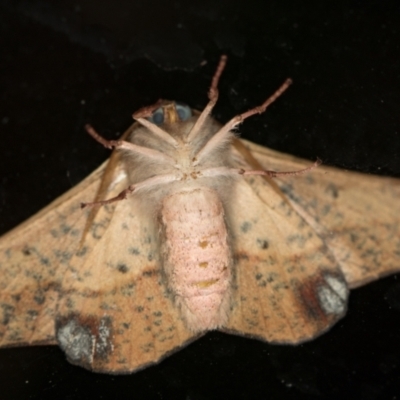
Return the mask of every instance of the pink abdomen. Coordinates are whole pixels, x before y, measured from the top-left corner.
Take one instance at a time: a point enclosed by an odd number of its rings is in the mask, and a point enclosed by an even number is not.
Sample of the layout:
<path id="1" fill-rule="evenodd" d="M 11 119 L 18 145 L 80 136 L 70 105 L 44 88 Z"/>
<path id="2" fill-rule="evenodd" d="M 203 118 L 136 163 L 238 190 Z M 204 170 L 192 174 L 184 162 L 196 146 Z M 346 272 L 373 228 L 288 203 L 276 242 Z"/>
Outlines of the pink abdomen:
<path id="1" fill-rule="evenodd" d="M 224 217 L 224 210 L 221 202 L 216 192 L 207 188 L 201 188 L 190 191 L 179 192 L 164 198 L 161 214 L 164 235 L 163 242 L 164 269 L 168 279 L 168 284 L 174 293 L 176 305 L 180 308 L 189 328 L 195 332 L 212 329 L 222 325 L 226 322 L 229 310 L 231 271 L 231 255 L 228 243 L 228 235 Z"/>

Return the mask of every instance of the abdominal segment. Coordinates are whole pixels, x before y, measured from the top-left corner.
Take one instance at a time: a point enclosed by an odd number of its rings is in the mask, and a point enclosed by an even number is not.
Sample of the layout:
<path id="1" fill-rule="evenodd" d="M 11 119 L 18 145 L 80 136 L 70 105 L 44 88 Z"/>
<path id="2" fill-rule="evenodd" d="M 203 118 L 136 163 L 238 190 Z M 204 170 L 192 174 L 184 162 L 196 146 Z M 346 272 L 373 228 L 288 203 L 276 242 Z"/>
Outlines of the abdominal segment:
<path id="1" fill-rule="evenodd" d="M 164 236 L 162 240 L 163 265 L 167 278 L 169 287 L 174 294 L 176 304 L 180 309 L 189 329 L 195 332 L 199 332 L 216 328 L 227 322 L 230 305 L 231 255 L 228 243 L 228 234 L 224 218 L 224 210 L 221 202 L 216 192 L 206 187 L 192 190 L 176 193 L 165 198 L 161 212 L 162 228 Z"/>

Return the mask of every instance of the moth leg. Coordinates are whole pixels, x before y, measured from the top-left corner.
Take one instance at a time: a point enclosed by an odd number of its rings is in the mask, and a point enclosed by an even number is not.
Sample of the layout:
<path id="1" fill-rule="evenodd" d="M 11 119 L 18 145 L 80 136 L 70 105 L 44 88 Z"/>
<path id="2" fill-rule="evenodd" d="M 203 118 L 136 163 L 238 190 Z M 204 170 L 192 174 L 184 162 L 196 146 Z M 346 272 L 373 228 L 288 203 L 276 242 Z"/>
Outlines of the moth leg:
<path id="1" fill-rule="evenodd" d="M 146 119 L 141 117 L 136 117 L 136 115 L 134 112 L 133 116 L 136 121 L 147 128 L 154 134 L 171 145 L 175 147 L 178 147 L 178 142 L 167 132 L 162 129 L 158 126 Z"/>
<path id="2" fill-rule="evenodd" d="M 161 152 L 145 147 L 134 144 L 127 141 L 121 140 L 108 140 L 101 136 L 90 124 L 86 124 L 85 127 L 86 131 L 97 141 L 105 147 L 109 149 L 113 149 L 113 148 L 126 150 L 158 160 L 158 161 L 167 163 L 174 166 L 176 162 L 173 158 Z"/>
<path id="3" fill-rule="evenodd" d="M 321 164 L 321 160 L 317 159 L 312 165 L 306 168 L 300 170 L 292 171 L 282 171 L 260 170 L 246 170 L 239 168 L 220 167 L 212 168 L 208 168 L 200 171 L 201 176 L 212 177 L 218 176 L 241 175 L 261 175 L 271 177 L 275 177 L 285 175 L 295 176 L 296 175 L 300 175 L 309 171 L 315 168 Z"/>
<path id="4" fill-rule="evenodd" d="M 88 206 L 103 205 L 109 204 L 115 202 L 126 199 L 128 195 L 139 190 L 148 189 L 154 186 L 166 184 L 181 179 L 180 175 L 165 174 L 167 175 L 159 175 L 145 180 L 136 184 L 130 185 L 116 196 L 109 199 L 91 202 L 85 203 L 81 203 L 81 208 L 84 208 Z"/>
<path id="5" fill-rule="evenodd" d="M 222 55 L 220 59 L 219 63 L 212 79 L 211 85 L 208 94 L 209 101 L 208 103 L 197 120 L 195 124 L 189 133 L 186 140 L 189 144 L 196 137 L 206 118 L 208 117 L 217 101 L 219 96 L 218 87 L 219 80 L 222 73 L 225 68 L 227 60 L 227 55 Z"/>
<path id="6" fill-rule="evenodd" d="M 300 175 L 304 173 L 312 170 L 322 164 L 322 162 L 318 157 L 317 160 L 310 166 L 306 168 L 300 170 L 292 171 L 283 171 L 261 170 L 253 170 L 245 171 L 244 170 L 243 175 L 260 175 L 272 177 L 283 176 L 293 176 Z"/>
<path id="7" fill-rule="evenodd" d="M 288 78 L 272 95 L 259 106 L 256 107 L 234 117 L 219 130 L 204 146 L 196 155 L 194 165 L 197 165 L 203 159 L 208 156 L 208 154 L 220 146 L 224 142 L 230 139 L 232 135 L 231 130 L 246 119 L 253 115 L 257 113 L 260 114 L 265 112 L 266 108 L 285 92 L 292 83 L 292 80 Z"/>

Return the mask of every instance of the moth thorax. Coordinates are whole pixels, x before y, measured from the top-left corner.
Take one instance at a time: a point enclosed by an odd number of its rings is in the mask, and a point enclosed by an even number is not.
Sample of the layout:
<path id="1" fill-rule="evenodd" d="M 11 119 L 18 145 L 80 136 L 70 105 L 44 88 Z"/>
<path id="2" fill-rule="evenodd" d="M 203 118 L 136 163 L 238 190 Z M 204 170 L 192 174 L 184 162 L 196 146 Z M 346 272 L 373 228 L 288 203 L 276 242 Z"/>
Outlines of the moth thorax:
<path id="1" fill-rule="evenodd" d="M 169 287 L 174 295 L 175 304 L 181 309 L 183 317 L 189 329 L 196 332 L 213 329 L 223 325 L 227 321 L 230 304 L 231 262 L 231 254 L 228 242 L 228 234 L 224 218 L 224 209 L 217 193 L 209 188 L 198 188 L 193 190 L 175 193 L 165 198 L 163 202 L 161 213 L 162 233 L 162 248 L 165 272 Z"/>

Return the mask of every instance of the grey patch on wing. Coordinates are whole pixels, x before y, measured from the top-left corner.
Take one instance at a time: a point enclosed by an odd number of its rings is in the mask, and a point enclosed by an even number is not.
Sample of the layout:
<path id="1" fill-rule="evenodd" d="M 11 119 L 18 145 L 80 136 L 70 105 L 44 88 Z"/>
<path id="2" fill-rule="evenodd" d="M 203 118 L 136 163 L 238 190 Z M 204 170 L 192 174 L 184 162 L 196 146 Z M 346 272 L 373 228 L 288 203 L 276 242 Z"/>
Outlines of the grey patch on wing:
<path id="1" fill-rule="evenodd" d="M 75 319 L 70 320 L 64 325 L 58 328 L 57 333 L 57 339 L 61 348 L 66 354 L 68 358 L 75 362 L 80 361 L 86 364 L 91 364 L 93 360 L 94 338 L 90 331 L 90 329 L 79 324 Z"/>
<path id="2" fill-rule="evenodd" d="M 318 286 L 317 293 L 320 304 L 322 308 L 326 314 L 335 314 L 340 315 L 345 311 L 346 307 L 346 302 L 348 294 L 348 290 L 347 285 L 345 281 L 333 275 L 325 273 L 324 275 L 325 281 L 325 285 Z"/>
<path id="3" fill-rule="evenodd" d="M 113 345 L 111 340 L 112 334 L 112 325 L 110 317 L 103 317 L 100 321 L 98 328 L 97 337 L 95 348 L 95 353 L 98 358 L 107 359 L 109 354 L 113 351 Z"/>
<path id="4" fill-rule="evenodd" d="M 107 362 L 109 355 L 113 352 L 114 348 L 112 341 L 112 320 L 108 315 L 101 318 L 94 316 L 88 316 L 70 315 L 72 316 L 60 318 L 56 324 L 57 340 L 62 350 L 66 353 L 67 357 L 71 362 L 85 367 L 90 369 L 92 364 Z"/>
<path id="5" fill-rule="evenodd" d="M 308 319 L 321 322 L 325 327 L 330 325 L 332 322 L 345 313 L 347 305 L 347 300 L 349 291 L 344 277 L 340 274 L 325 270 L 321 271 L 297 283 L 297 287 L 296 292 L 298 293 L 300 302 L 303 304 L 305 313 Z"/>

